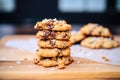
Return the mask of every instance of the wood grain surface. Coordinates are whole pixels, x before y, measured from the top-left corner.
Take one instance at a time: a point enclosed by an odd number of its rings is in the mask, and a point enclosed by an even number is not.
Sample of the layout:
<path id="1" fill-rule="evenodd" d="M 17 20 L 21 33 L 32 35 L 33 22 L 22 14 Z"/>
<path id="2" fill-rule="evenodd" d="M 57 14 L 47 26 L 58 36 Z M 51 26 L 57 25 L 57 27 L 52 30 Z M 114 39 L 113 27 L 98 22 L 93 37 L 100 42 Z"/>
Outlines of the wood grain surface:
<path id="1" fill-rule="evenodd" d="M 103 64 L 93 61 L 85 59 L 79 58 L 74 58 L 74 62 L 66 67 L 65 69 L 57 69 L 57 67 L 53 67 L 47 68 L 40 66 L 35 65 L 32 60 L 35 54 L 29 51 L 16 49 L 17 48 L 7 47 L 4 45 L 6 41 L 17 39 L 29 39 L 34 38 L 34 35 L 13 35 L 15 36 L 11 36 L 3 37 L 0 41 L 0 80 L 4 80 L 3 79 L 7 80 L 11 79 L 11 80 L 15 79 L 22 80 L 28 79 L 26 80 L 44 80 L 48 79 L 57 80 L 64 80 L 68 79 L 72 80 L 76 79 L 87 80 L 120 80 L 120 66 L 115 66 L 111 65 Z M 117 35 L 116 39 L 120 40 L 120 39 Z M 14 55 L 13 53 L 14 51 Z"/>

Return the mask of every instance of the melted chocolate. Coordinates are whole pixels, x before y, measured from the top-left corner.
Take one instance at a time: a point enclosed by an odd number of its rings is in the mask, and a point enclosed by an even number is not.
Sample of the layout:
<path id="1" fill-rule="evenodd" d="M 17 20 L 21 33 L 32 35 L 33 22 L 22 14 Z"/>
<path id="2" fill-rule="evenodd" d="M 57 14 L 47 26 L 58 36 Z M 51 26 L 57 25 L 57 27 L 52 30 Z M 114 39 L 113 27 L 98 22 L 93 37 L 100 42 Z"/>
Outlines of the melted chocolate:
<path id="1" fill-rule="evenodd" d="M 99 34 L 100 36 L 102 33 L 102 31 L 100 31 Z"/>
<path id="2" fill-rule="evenodd" d="M 55 38 L 57 34 L 55 32 L 51 32 L 50 36 L 54 38 Z"/>
<path id="3" fill-rule="evenodd" d="M 43 37 L 46 39 L 50 38 L 48 37 L 51 36 L 53 38 L 55 38 L 57 34 L 56 33 L 51 31 L 45 31 L 47 30 L 43 31 Z"/>
<path id="4" fill-rule="evenodd" d="M 50 32 L 48 31 L 43 31 L 44 33 L 43 34 L 46 40 L 47 38 L 48 40 L 48 38 L 50 34 Z"/>

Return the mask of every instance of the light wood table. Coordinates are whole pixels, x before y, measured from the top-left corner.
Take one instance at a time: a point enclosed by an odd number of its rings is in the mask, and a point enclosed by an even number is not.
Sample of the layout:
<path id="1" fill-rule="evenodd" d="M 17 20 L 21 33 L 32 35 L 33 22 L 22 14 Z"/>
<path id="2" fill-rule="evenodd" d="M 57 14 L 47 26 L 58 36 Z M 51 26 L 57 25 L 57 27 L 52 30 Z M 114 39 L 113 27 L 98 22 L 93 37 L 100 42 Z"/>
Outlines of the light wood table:
<path id="1" fill-rule="evenodd" d="M 50 80 L 48 79 L 57 80 L 65 80 L 69 79 L 72 80 L 76 79 L 83 80 L 120 80 L 120 66 L 115 66 L 111 65 L 103 64 L 89 60 L 80 58 L 74 58 L 74 62 L 65 68 L 60 70 L 55 67 L 45 68 L 41 66 L 34 65 L 33 61 L 32 61 L 35 54 L 31 52 L 23 50 L 24 51 L 15 48 L 9 47 L 7 47 L 3 44 L 9 40 L 20 39 L 29 39 L 34 38 L 34 35 L 13 35 L 15 36 L 11 36 L 3 37 L 0 41 L 0 58 L 2 58 L 4 59 L 0 61 L 0 80 L 10 80 L 8 79 L 15 80 L 13 79 L 21 80 L 25 80 L 25 79 L 29 80 L 33 79 L 32 80 Z M 120 39 L 119 37 L 116 37 L 116 39 Z M 14 54 L 12 54 L 13 52 L 14 50 Z M 7 58 L 4 58 L 5 57 Z"/>

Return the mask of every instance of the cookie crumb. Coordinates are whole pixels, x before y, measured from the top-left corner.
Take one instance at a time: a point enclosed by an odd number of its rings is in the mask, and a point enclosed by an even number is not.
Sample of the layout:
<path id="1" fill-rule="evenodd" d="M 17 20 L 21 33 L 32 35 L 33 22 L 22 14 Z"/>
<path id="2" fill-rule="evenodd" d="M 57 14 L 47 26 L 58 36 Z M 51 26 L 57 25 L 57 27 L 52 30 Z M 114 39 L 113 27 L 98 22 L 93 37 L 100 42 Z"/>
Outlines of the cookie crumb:
<path id="1" fill-rule="evenodd" d="M 12 66 L 8 66 L 9 69 L 10 67 L 10 69 L 14 67 Z"/>
<path id="2" fill-rule="evenodd" d="M 16 61 L 16 64 L 21 64 L 21 61 Z"/>
<path id="3" fill-rule="evenodd" d="M 60 69 L 64 69 L 65 67 L 65 65 L 63 64 L 59 64 L 58 67 Z"/>
<path id="4" fill-rule="evenodd" d="M 111 61 L 109 59 L 103 56 L 102 55 L 102 59 L 105 61 Z"/>
<path id="5" fill-rule="evenodd" d="M 41 71 L 44 71 L 44 69 L 41 69 Z"/>
<path id="6" fill-rule="evenodd" d="M 52 68 L 49 70 L 54 71 L 55 71 L 55 68 Z"/>
<path id="7" fill-rule="evenodd" d="M 80 61 L 75 62 L 78 64 L 80 64 Z"/>
<path id="8" fill-rule="evenodd" d="M 23 59 L 26 61 L 29 59 L 25 58 Z"/>
<path id="9" fill-rule="evenodd" d="M 84 54 L 87 54 L 87 51 L 84 51 Z"/>

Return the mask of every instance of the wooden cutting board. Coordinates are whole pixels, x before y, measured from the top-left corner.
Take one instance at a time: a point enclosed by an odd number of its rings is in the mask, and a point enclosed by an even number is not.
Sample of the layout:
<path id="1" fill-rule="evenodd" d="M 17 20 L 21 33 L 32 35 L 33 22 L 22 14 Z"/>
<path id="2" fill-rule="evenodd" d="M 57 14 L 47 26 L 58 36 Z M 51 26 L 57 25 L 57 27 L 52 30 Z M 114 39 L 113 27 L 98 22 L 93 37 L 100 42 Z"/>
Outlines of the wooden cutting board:
<path id="1" fill-rule="evenodd" d="M 4 45 L 7 41 L 16 39 L 20 39 L 22 40 L 34 38 L 34 35 L 16 35 L 12 36 L 8 36 L 4 37 L 0 40 L 0 80 L 7 79 L 20 79 L 24 80 L 26 79 L 31 80 L 31 79 L 35 80 L 36 79 L 40 80 L 47 79 L 57 80 L 64 79 L 62 80 L 71 79 L 69 80 L 77 79 L 86 80 L 90 79 L 99 80 L 107 80 L 105 79 L 114 80 L 120 80 L 120 66 L 115 66 L 111 65 L 103 64 L 93 61 L 85 59 L 79 58 L 74 58 L 74 62 L 68 66 L 67 65 L 65 69 L 58 70 L 57 67 L 43 68 L 45 67 L 35 65 L 32 60 L 35 54 L 29 51 L 24 50 L 20 50 L 16 48 L 8 47 Z M 118 37 L 117 37 L 115 38 L 120 40 L 120 38 Z"/>

